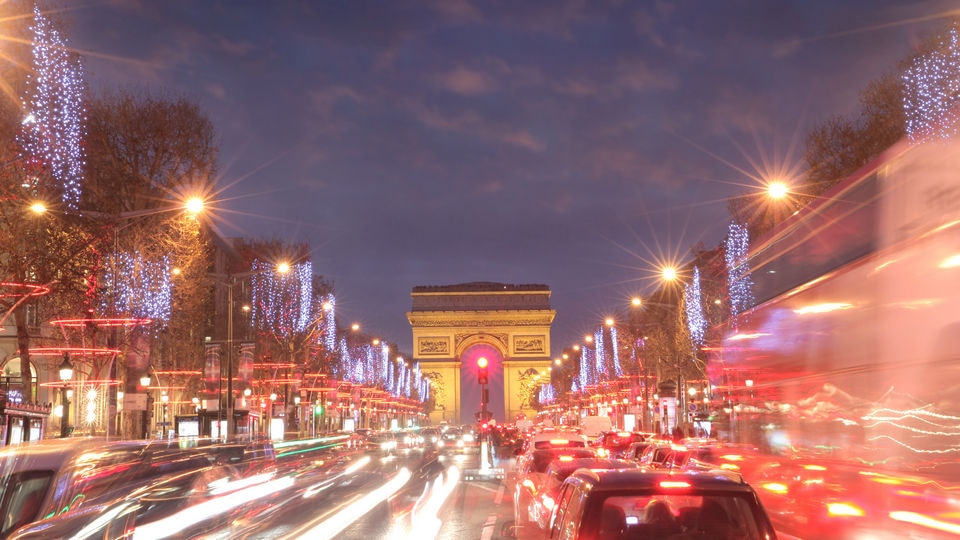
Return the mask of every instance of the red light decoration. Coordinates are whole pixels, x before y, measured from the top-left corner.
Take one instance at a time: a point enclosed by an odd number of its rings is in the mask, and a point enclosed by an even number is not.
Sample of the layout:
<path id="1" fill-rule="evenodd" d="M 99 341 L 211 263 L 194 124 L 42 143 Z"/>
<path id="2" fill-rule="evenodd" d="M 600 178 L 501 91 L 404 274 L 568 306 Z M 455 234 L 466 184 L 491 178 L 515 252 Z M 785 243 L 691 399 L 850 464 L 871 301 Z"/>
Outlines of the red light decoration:
<path id="1" fill-rule="evenodd" d="M 0 282 L 0 298 L 15 297 L 19 297 L 42 296 L 50 293 L 52 289 L 43 285 L 27 283 L 5 282 Z"/>
<path id="2" fill-rule="evenodd" d="M 98 327 L 114 327 L 149 325 L 153 320 L 146 318 L 83 318 L 81 319 L 59 319 L 50 321 L 51 324 L 63 327 L 83 327 L 89 325 L 94 325 Z"/>
<path id="3" fill-rule="evenodd" d="M 116 379 L 86 379 L 84 380 L 78 380 L 49 382 L 39 383 L 39 386 L 44 387 L 60 388 L 67 387 L 82 388 L 82 387 L 103 385 L 112 386 L 119 386 L 123 381 Z"/>
<path id="4" fill-rule="evenodd" d="M 69 352 L 73 356 L 86 356 L 109 355 L 118 354 L 122 351 L 119 349 L 97 348 L 77 347 L 40 347 L 28 349 L 31 356 L 61 356 L 65 353 Z"/>

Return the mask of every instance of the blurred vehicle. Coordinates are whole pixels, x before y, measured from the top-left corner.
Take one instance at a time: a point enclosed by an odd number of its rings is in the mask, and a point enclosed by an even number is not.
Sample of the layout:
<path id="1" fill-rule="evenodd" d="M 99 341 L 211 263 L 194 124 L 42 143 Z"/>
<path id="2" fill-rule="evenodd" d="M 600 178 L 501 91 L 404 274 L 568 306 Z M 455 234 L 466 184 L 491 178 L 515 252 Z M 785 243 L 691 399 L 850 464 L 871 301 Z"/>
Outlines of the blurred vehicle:
<path id="1" fill-rule="evenodd" d="M 481 444 L 483 438 L 488 435 L 491 428 L 488 423 L 481 426 L 464 425 L 461 428 L 462 437 L 465 451 L 479 453 Z"/>
<path id="2" fill-rule="evenodd" d="M 637 469 L 640 465 L 635 461 L 620 459 L 609 459 L 596 457 L 586 458 L 567 458 L 563 456 L 550 462 L 543 476 L 543 481 L 533 489 L 533 495 L 528 506 L 528 513 L 530 521 L 535 522 L 541 530 L 548 529 L 551 514 L 564 481 L 575 471 L 582 468 L 593 470 L 614 469 Z"/>
<path id="3" fill-rule="evenodd" d="M 724 471 L 690 472 L 685 473 L 645 470 L 598 470 L 579 469 L 570 475 L 562 485 L 551 517 L 549 537 L 575 540 L 585 538 L 598 539 L 667 538 L 698 540 L 769 540 L 776 539 L 777 535 L 754 489 L 737 474 Z"/>
<path id="4" fill-rule="evenodd" d="M 630 445 L 636 442 L 643 442 L 644 436 L 640 433 L 624 431 L 610 431 L 602 434 L 598 439 L 596 443 L 597 453 L 598 457 L 618 458 L 625 457 L 628 449 Z"/>
<path id="5" fill-rule="evenodd" d="M 622 458 L 638 461 L 645 450 L 652 445 L 656 443 L 646 440 L 632 443 L 624 450 Z"/>
<path id="6" fill-rule="evenodd" d="M 701 469 L 713 469 L 720 468 L 721 454 L 719 447 L 715 446 L 697 446 L 673 445 L 672 450 L 666 457 L 662 463 L 662 467 L 668 469 L 700 468 Z"/>
<path id="7" fill-rule="evenodd" d="M 651 445 L 645 448 L 643 452 L 638 459 L 638 463 L 643 466 L 654 469 L 663 468 L 668 458 L 673 454 L 675 446 L 673 443 L 669 443 L 659 442 Z"/>
<path id="8" fill-rule="evenodd" d="M 541 489 L 545 479 L 545 471 L 550 464 L 558 459 L 569 460 L 595 457 L 594 451 L 587 448 L 558 447 L 532 450 L 526 454 L 517 462 L 513 494 L 515 525 L 523 526 L 530 521 L 528 509 L 531 501 Z"/>
<path id="9" fill-rule="evenodd" d="M 381 456 L 388 456 L 396 454 L 398 446 L 398 440 L 394 433 L 387 431 L 381 431 L 377 432 L 372 432 L 367 435 L 365 441 L 365 451 L 369 453 L 378 454 Z"/>
<path id="10" fill-rule="evenodd" d="M 40 441 L 26 445 L 12 446 L 0 449 L 0 514 L 3 518 L 0 537 L 4 537 L 15 529 L 43 518 L 53 517 L 93 502 L 111 499 L 170 474 L 221 464 L 241 465 L 254 462 L 243 444 L 217 444 L 210 442 L 198 446 L 194 440 L 185 449 L 174 443 L 141 441 L 109 442 L 103 439 L 70 438 Z"/>
<path id="11" fill-rule="evenodd" d="M 397 442 L 397 449 L 402 450 L 418 450 L 423 448 L 423 438 L 419 431 L 412 430 L 403 430 L 396 433 L 395 434 Z"/>
<path id="12" fill-rule="evenodd" d="M 957 397 L 960 380 L 957 360 L 960 341 L 957 247 L 960 243 L 960 205 L 942 204 L 947 194 L 960 193 L 960 140 L 952 131 L 950 137 L 903 137 L 794 214 L 773 232 L 758 238 L 743 264 L 753 288 L 748 320 L 732 318 L 718 331 L 717 347 L 709 348 L 707 363 L 726 366 L 716 372 L 731 391 L 719 394 L 738 405 L 715 411 L 737 441 L 749 442 L 765 453 L 815 458 L 814 467 L 829 459 L 857 469 L 880 464 L 899 473 L 887 488 L 875 483 L 863 493 L 834 491 L 845 483 L 826 478 L 806 485 L 772 480 L 770 493 L 786 489 L 785 500 L 799 500 L 794 489 L 809 490 L 842 503 L 863 497 L 871 503 L 833 507 L 851 517 L 823 517 L 823 525 L 857 521 L 874 524 L 902 537 L 931 538 L 945 531 L 960 534 L 960 516 L 955 507 L 947 511 L 919 508 L 908 510 L 873 501 L 879 492 L 900 501 L 899 494 L 916 491 L 897 487 L 902 474 L 927 476 L 925 485 L 958 489 Z M 820 521 L 819 513 L 799 509 L 795 521 Z M 930 506 L 923 488 L 913 496 Z M 783 505 L 783 519 L 790 520 L 788 503 Z M 914 534 L 913 526 L 926 526 L 924 533 Z M 878 474 L 867 467 L 863 473 Z"/>
<path id="13" fill-rule="evenodd" d="M 519 453 L 522 454 L 531 450 L 566 447 L 579 447 L 586 448 L 589 444 L 588 438 L 578 433 L 572 431 L 549 428 L 530 435 L 525 439 L 522 447 Z"/>
<path id="14" fill-rule="evenodd" d="M 466 449 L 462 431 L 458 428 L 454 427 L 449 427 L 441 433 L 438 444 L 438 448 L 441 452 L 446 454 L 451 453 L 461 453 L 466 451 Z"/>
<path id="15" fill-rule="evenodd" d="M 946 521 L 956 514 L 957 508 L 952 490 L 930 482 L 926 478 L 841 462 L 812 459 L 788 459 L 768 462 L 756 471 L 751 481 L 778 531 L 815 540 L 829 540 L 851 538 L 889 539 L 910 538 L 955 538 L 960 530 Z"/>
<path id="16" fill-rule="evenodd" d="M 190 538 L 197 537 L 210 530 L 224 527 L 254 505 L 267 505 L 272 501 L 271 496 L 293 481 L 273 480 L 272 472 L 246 479 L 231 465 L 213 465 L 166 476 L 137 489 L 126 491 L 122 496 L 106 499 L 60 515 L 24 526 L 11 535 L 10 539 L 91 538 L 111 539 L 130 538 Z"/>
<path id="17" fill-rule="evenodd" d="M 441 434 L 439 429 L 435 428 L 425 428 L 420 431 L 420 435 L 423 442 L 423 447 L 436 447 L 440 440 Z"/>

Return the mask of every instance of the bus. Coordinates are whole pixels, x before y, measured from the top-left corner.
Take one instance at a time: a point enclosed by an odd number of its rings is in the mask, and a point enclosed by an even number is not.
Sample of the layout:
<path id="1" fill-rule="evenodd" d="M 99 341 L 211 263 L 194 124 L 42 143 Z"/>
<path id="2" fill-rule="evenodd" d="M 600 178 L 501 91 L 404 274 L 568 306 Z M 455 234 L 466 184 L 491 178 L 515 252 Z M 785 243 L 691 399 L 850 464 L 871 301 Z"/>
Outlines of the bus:
<path id="1" fill-rule="evenodd" d="M 715 330 L 721 345 L 708 348 L 709 370 L 715 397 L 719 396 L 723 429 L 730 440 L 755 446 L 762 453 L 854 467 L 860 477 L 885 474 L 893 485 L 934 486 L 946 500 L 955 500 L 960 484 L 960 141 L 953 139 L 919 143 L 903 140 L 755 243 L 747 259 L 756 304 Z M 954 517 L 946 520 L 923 514 L 934 529 L 960 534 L 960 509 L 946 503 Z M 932 498 L 928 486 L 916 491 Z"/>

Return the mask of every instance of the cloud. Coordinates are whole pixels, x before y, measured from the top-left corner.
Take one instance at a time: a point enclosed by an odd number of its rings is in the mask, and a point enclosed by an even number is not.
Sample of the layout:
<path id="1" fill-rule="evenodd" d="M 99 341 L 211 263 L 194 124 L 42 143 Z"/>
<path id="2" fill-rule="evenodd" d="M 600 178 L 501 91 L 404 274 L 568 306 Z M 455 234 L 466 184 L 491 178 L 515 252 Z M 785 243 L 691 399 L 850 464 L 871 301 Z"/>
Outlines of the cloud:
<path id="1" fill-rule="evenodd" d="M 493 85 L 489 79 L 480 72 L 462 67 L 459 67 L 451 71 L 438 77 L 439 84 L 445 89 L 452 92 L 463 95 L 475 95 L 489 93 L 492 89 Z"/>

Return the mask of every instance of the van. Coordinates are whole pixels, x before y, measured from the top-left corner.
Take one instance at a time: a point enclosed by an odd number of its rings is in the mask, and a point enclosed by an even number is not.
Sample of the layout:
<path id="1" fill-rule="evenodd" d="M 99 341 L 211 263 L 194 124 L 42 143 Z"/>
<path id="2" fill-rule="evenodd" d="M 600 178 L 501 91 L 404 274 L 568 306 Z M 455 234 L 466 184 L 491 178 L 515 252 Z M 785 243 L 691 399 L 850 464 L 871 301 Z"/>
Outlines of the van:
<path id="1" fill-rule="evenodd" d="M 581 434 L 591 439 L 598 437 L 605 432 L 613 430 L 612 422 L 610 416 L 586 416 L 581 419 L 580 426 L 580 430 Z"/>

